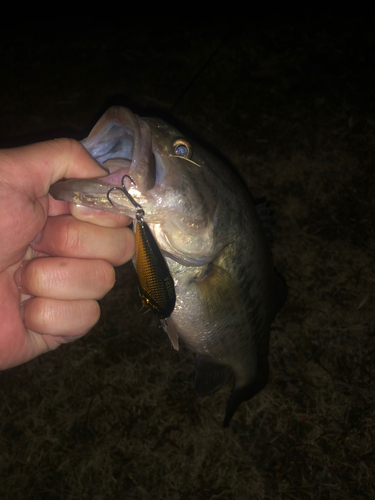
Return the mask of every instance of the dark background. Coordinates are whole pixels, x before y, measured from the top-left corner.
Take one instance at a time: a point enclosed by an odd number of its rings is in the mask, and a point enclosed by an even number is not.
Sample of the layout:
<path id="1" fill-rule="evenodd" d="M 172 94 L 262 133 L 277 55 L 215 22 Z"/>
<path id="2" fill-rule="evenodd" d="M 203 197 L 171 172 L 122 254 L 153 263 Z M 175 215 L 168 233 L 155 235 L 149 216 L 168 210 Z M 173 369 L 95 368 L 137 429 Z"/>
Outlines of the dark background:
<path id="1" fill-rule="evenodd" d="M 328 19 L 315 24 L 306 19 L 270 19 L 245 22 L 241 19 L 212 18 L 203 22 L 180 21 L 180 14 L 168 22 L 161 18 L 119 18 L 115 20 L 66 19 L 66 29 L 57 28 L 54 21 L 19 21 L 0 37 L 0 147 L 10 147 L 61 136 L 83 138 L 104 110 L 111 104 L 123 104 L 140 114 L 161 116 L 213 145 L 238 171 L 256 196 L 267 196 L 275 212 L 274 261 L 290 287 L 288 301 L 274 323 L 271 339 L 271 381 L 265 390 L 238 410 L 229 429 L 220 427 L 230 386 L 210 398 L 198 399 L 193 392 L 193 362 L 190 352 L 175 352 L 153 316 L 138 313 L 137 284 L 130 264 L 118 269 L 116 287 L 101 301 L 102 318 L 89 336 L 0 375 L 0 457 L 1 497 L 5 499 L 233 499 L 371 499 L 375 498 L 374 409 L 374 244 L 374 110 L 375 38 L 372 19 Z"/>

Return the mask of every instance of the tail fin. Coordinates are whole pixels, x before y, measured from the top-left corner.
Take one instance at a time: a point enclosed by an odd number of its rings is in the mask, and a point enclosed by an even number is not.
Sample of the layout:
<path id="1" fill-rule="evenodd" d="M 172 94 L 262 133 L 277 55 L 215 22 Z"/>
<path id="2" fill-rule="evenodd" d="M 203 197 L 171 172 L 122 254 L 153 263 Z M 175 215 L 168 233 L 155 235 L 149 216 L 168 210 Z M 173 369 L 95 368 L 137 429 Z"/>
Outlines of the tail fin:
<path id="1" fill-rule="evenodd" d="M 228 427 L 230 421 L 233 416 L 242 402 L 250 399 L 263 389 L 268 382 L 269 378 L 269 369 L 268 358 L 263 363 L 262 368 L 258 372 L 255 379 L 252 380 L 250 384 L 239 388 L 235 384 L 229 399 L 228 402 L 225 417 L 223 423 L 223 427 Z"/>

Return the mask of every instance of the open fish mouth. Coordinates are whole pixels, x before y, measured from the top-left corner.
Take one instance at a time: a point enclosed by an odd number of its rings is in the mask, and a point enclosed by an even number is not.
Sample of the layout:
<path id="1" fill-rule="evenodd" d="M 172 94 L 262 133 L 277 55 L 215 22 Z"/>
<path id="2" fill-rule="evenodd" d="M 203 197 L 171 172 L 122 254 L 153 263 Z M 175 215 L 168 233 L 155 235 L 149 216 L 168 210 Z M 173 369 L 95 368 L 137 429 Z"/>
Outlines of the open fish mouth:
<path id="1" fill-rule="evenodd" d="M 155 157 L 152 150 L 152 139 L 150 130 L 146 122 L 126 108 L 120 107 L 110 107 L 99 120 L 90 133 L 88 137 L 81 142 L 90 155 L 99 162 L 101 166 L 111 174 L 121 169 L 127 169 L 126 173 L 132 177 L 139 190 L 144 192 L 152 189 L 155 183 Z M 108 182 L 115 184 L 120 184 L 117 178 Z"/>
<path id="2" fill-rule="evenodd" d="M 119 122 L 115 123 L 111 122 L 104 125 L 98 137 L 94 137 L 90 136 L 82 141 L 81 142 L 82 144 L 89 153 L 94 158 L 105 168 L 104 163 L 110 159 L 118 158 L 131 163 L 133 157 L 134 141 L 134 134 L 132 129 L 127 124 Z"/>
<path id="3" fill-rule="evenodd" d="M 156 175 L 156 163 L 152 148 L 151 134 L 147 124 L 128 109 L 120 107 L 111 107 L 99 120 L 89 134 L 81 143 L 92 157 L 96 160 L 108 175 L 100 178 L 90 179 L 73 179 L 57 183 L 51 186 L 50 194 L 55 198 L 101 210 L 125 214 L 133 218 L 135 217 L 134 205 L 119 192 L 112 192 L 110 200 L 107 195 L 112 186 L 121 186 L 124 179 L 126 190 L 133 190 L 133 196 L 145 202 L 142 195 L 154 187 Z"/>

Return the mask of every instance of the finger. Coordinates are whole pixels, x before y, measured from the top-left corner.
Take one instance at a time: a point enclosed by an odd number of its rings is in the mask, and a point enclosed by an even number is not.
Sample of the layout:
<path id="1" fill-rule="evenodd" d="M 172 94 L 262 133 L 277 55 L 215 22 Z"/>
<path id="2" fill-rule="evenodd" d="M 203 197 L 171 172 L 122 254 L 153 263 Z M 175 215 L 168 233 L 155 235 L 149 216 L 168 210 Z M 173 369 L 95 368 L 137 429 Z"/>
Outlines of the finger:
<path id="1" fill-rule="evenodd" d="M 123 227 L 112 228 L 104 227 L 80 221 L 71 216 L 63 215 L 49 218 L 38 239 L 34 241 L 32 245 L 35 251 L 39 251 L 51 255 L 55 255 L 80 258 L 89 258 L 104 259 L 117 266 L 123 264 L 131 259 L 135 252 L 135 239 L 134 234 L 129 228 Z"/>
<path id="2" fill-rule="evenodd" d="M 13 264 L 15 264 L 22 259 L 26 251 L 30 241 L 40 232 L 44 225 L 47 215 L 46 205 L 38 201 L 34 203 L 23 193 L 16 189 L 10 188 L 1 180 L 1 164 L 0 166 L 0 232 L 1 236 L 0 243 L 0 272 Z M 1 153 L 0 155 L 0 164 L 1 162 Z"/>
<path id="3" fill-rule="evenodd" d="M 69 202 L 69 208 L 72 215 L 77 219 L 83 221 L 89 222 L 97 225 L 109 227 L 122 227 L 127 226 L 131 224 L 132 220 L 131 218 L 123 214 L 119 214 L 97 210 L 87 207 L 80 205 L 76 205 Z"/>
<path id="4" fill-rule="evenodd" d="M 16 272 L 14 278 L 21 293 L 33 296 L 49 298 L 60 300 L 100 299 L 112 288 L 115 282 L 115 271 L 111 264 L 105 260 L 91 259 L 81 259 L 57 257 L 40 258 L 24 261 L 23 265 Z"/>
<path id="5" fill-rule="evenodd" d="M 10 185 L 27 193 L 33 198 L 40 198 L 48 193 L 50 186 L 55 182 L 63 178 L 87 178 L 103 175 L 104 171 L 79 142 L 73 139 L 62 138 L 1 151 L 0 156 L 3 167 L 8 171 L 7 180 Z"/>
<path id="6" fill-rule="evenodd" d="M 71 213 L 76 219 L 89 222 L 97 225 L 109 227 L 124 227 L 130 225 L 132 221 L 131 218 L 123 214 L 119 214 L 98 210 L 81 205 L 77 205 L 59 200 L 55 200 L 50 194 L 48 197 L 49 202 L 48 215 L 53 216 Z"/>
<path id="7" fill-rule="evenodd" d="M 23 313 L 25 326 L 33 332 L 39 334 L 53 336 L 53 337 L 62 336 L 75 340 L 89 331 L 96 323 L 100 316 L 100 311 L 99 304 L 94 300 L 58 300 L 47 298 L 36 297 L 28 300 L 23 303 Z M 49 338 L 41 337 L 35 334 L 33 338 L 37 341 L 38 345 L 35 349 L 39 354 L 55 347 L 64 342 L 56 338 L 54 341 Z"/>

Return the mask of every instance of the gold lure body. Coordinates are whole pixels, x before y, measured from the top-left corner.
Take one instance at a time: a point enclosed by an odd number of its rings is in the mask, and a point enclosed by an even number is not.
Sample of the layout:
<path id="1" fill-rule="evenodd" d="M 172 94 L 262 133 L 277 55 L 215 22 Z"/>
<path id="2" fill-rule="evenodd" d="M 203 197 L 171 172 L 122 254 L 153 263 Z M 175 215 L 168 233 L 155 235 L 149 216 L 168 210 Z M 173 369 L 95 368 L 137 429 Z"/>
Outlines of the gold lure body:
<path id="1" fill-rule="evenodd" d="M 142 302 L 145 307 L 151 307 L 156 314 L 162 319 L 167 318 L 172 314 L 175 305 L 176 297 L 175 293 L 174 282 L 164 258 L 147 224 L 144 220 L 142 215 L 137 214 L 136 239 L 136 266 L 140 287 Z"/>

